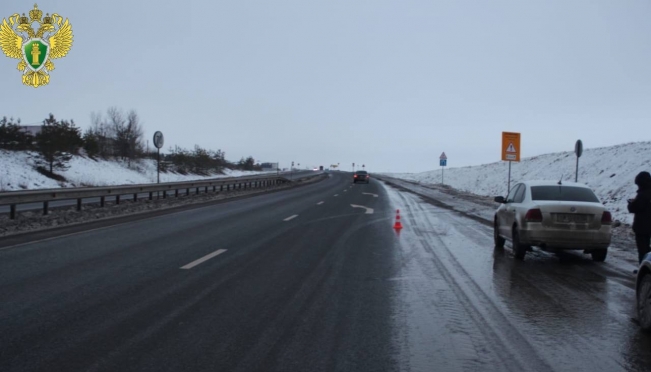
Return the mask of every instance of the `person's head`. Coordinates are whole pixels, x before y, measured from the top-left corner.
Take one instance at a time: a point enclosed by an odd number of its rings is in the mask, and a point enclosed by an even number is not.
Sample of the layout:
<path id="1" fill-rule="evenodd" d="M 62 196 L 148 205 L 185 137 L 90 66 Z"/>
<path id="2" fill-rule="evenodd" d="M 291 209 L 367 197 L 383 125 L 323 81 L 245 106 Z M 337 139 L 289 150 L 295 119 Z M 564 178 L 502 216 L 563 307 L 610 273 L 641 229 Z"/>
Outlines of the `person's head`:
<path id="1" fill-rule="evenodd" d="M 638 187 L 643 188 L 647 188 L 651 187 L 651 175 L 649 172 L 643 171 L 637 175 L 635 179 L 635 183 Z"/>

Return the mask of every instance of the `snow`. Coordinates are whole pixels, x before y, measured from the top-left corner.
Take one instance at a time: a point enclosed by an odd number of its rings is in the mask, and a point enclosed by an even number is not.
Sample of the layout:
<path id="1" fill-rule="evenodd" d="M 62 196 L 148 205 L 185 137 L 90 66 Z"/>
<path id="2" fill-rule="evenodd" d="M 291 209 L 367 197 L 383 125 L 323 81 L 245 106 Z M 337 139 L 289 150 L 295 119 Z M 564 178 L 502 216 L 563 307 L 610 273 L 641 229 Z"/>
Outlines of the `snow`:
<path id="1" fill-rule="evenodd" d="M 607 147 L 585 149 L 579 161 L 578 181 L 591 187 L 617 219 L 625 223 L 632 223 L 632 215 L 628 213 L 626 200 L 634 197 L 637 189 L 633 179 L 641 171 L 651 171 L 651 142 L 636 142 Z M 483 196 L 507 195 L 508 162 L 496 162 L 477 166 L 444 169 L 444 184 L 460 190 Z M 574 181 L 575 175 L 576 157 L 573 151 L 546 154 L 523 159 L 519 162 L 511 162 L 511 186 L 520 181 L 533 180 Z M 389 176 L 427 184 L 441 183 L 441 168 L 436 170 L 419 173 L 383 173 Z"/>
<path id="2" fill-rule="evenodd" d="M 34 166 L 37 155 L 32 152 L 19 152 L 0 150 L 0 191 L 9 191 L 29 189 L 38 189 L 68 187 L 101 186 L 154 183 L 157 181 L 156 166 L 156 161 L 151 159 L 139 160 L 128 167 L 126 162 L 107 160 L 95 160 L 81 156 L 74 156 L 69 163 L 70 167 L 67 171 L 54 171 L 66 178 L 67 182 L 60 182 L 47 177 L 36 171 Z M 160 173 L 161 182 L 173 182 L 226 177 L 234 177 L 252 174 L 257 174 L 265 172 L 251 172 L 225 169 L 223 174 L 214 174 L 207 176 L 192 174 L 184 175 L 176 173 Z"/>

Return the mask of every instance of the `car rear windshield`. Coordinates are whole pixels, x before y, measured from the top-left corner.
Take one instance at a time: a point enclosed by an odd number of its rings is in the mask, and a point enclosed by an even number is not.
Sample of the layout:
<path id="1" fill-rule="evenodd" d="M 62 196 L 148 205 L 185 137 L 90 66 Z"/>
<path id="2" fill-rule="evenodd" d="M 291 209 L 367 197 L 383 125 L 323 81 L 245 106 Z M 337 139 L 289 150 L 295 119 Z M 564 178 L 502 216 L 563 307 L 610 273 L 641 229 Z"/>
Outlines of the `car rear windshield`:
<path id="1" fill-rule="evenodd" d="M 562 201 L 585 202 L 594 202 L 599 203 L 599 200 L 591 189 L 581 187 L 565 186 L 531 186 L 532 200 L 547 201 Z"/>
<path id="2" fill-rule="evenodd" d="M 356 174 L 361 175 L 365 175 L 368 173 L 365 171 L 357 171 Z"/>

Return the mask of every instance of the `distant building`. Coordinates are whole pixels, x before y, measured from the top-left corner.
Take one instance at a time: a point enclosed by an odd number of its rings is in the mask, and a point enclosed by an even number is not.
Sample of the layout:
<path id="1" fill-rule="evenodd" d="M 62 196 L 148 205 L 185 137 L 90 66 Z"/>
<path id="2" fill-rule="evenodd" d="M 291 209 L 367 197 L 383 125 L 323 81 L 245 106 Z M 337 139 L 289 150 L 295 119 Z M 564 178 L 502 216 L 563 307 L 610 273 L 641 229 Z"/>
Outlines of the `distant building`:
<path id="1" fill-rule="evenodd" d="M 42 126 L 40 125 L 23 125 L 21 129 L 22 129 L 22 131 L 29 134 L 33 136 L 35 136 L 40 133 Z"/>
<path id="2" fill-rule="evenodd" d="M 260 165 L 263 170 L 277 170 L 279 165 L 279 163 L 263 163 Z"/>

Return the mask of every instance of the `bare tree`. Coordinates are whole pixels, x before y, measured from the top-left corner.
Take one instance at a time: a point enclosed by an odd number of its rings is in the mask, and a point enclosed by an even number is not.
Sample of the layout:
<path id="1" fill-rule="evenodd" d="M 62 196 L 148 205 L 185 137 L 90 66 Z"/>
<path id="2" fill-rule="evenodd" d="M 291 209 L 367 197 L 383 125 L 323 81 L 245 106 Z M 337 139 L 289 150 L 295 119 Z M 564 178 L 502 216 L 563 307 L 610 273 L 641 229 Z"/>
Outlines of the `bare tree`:
<path id="1" fill-rule="evenodd" d="M 104 158 L 114 155 L 113 146 L 113 133 L 112 129 L 104 119 L 100 112 L 93 112 L 91 115 L 91 126 L 88 130 L 85 135 L 96 147 L 97 154 Z"/>

